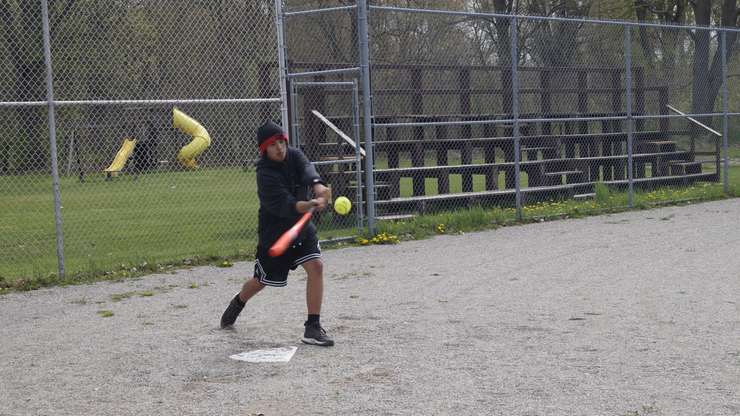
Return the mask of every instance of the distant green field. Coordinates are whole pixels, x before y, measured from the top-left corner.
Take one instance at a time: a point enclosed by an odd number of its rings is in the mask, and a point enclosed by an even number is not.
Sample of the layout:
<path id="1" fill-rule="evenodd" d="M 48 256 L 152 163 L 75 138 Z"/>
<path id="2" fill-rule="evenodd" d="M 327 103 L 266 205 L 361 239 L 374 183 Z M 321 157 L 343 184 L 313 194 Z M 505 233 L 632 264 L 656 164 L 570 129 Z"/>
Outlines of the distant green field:
<path id="1" fill-rule="evenodd" d="M 235 169 L 198 172 L 177 172 L 145 174 L 135 180 L 129 175 L 105 182 L 101 176 L 87 179 L 83 184 L 72 178 L 62 178 L 61 186 L 65 257 L 68 272 L 93 272 L 113 268 L 117 265 L 166 262 L 191 256 L 230 255 L 253 250 L 256 225 L 257 201 L 253 173 Z M 0 264 L 0 275 L 8 277 L 45 275 L 57 268 L 51 183 L 47 177 L 26 177 L 0 177 L 0 213 L 0 244 L 4 259 Z"/>
<path id="2" fill-rule="evenodd" d="M 102 175 L 89 176 L 83 184 L 71 177 L 62 179 L 61 186 L 65 262 L 67 274 L 97 274 L 119 269 L 172 263 L 179 264 L 206 258 L 242 258 L 252 256 L 255 251 L 258 203 L 254 172 L 234 168 L 191 172 L 148 173 L 135 179 L 125 174 L 107 182 Z M 17 278 L 36 278 L 56 272 L 57 264 L 51 180 L 43 176 L 5 177 L 0 178 L 0 248 L 2 252 L 0 276 L 10 280 Z M 342 225 L 346 230 L 328 230 L 322 233 L 322 239 L 353 232 L 346 219 Z"/>
<path id="3" fill-rule="evenodd" d="M 258 201 L 253 170 L 245 171 L 239 168 L 192 171 L 160 172 L 141 175 L 137 178 L 125 174 L 107 182 L 102 174 L 88 176 L 83 184 L 74 177 L 62 177 L 61 186 L 65 262 L 67 277 L 95 280 L 107 275 L 114 277 L 145 271 L 157 271 L 189 264 L 200 264 L 225 259 L 243 259 L 251 257 L 255 251 Z M 57 271 L 57 262 L 51 182 L 48 176 L 0 176 L 0 288 L 19 279 L 42 282 Z M 325 239 L 355 235 L 354 218 L 326 214 L 319 223 L 320 238 Z M 738 195 L 740 187 L 740 148 L 733 147 L 730 154 L 733 164 L 730 170 L 731 194 Z M 668 193 L 665 198 L 705 199 L 707 191 L 703 189 L 688 193 Z M 457 175 L 450 178 L 450 192 L 461 192 L 461 178 Z M 412 184 L 410 178 L 401 181 L 401 196 L 410 196 Z M 484 178 L 477 174 L 474 178 L 474 190 L 484 190 Z M 426 180 L 426 193 L 436 194 L 436 181 Z M 522 186 L 527 186 L 526 175 L 522 175 Z M 503 188 L 503 175 L 499 175 L 499 185 Z M 382 167 L 385 161 L 380 158 L 378 165 Z"/>

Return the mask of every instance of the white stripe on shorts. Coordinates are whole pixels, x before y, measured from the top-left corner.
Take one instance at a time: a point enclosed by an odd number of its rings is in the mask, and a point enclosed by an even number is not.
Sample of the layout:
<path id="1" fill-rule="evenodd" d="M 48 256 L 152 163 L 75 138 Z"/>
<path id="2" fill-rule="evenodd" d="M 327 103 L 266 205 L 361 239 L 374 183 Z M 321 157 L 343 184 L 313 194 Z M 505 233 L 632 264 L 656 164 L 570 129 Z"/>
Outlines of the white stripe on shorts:
<path id="1" fill-rule="evenodd" d="M 318 258 L 321 258 L 321 253 L 312 253 L 295 260 L 292 267 L 296 267 L 310 260 Z"/>
<path id="2" fill-rule="evenodd" d="M 283 287 L 287 285 L 287 279 L 283 281 L 273 281 L 267 279 L 267 274 L 264 270 L 259 260 L 260 259 L 256 259 L 255 264 L 259 272 L 258 281 L 264 285 L 268 286 L 277 287 Z"/>

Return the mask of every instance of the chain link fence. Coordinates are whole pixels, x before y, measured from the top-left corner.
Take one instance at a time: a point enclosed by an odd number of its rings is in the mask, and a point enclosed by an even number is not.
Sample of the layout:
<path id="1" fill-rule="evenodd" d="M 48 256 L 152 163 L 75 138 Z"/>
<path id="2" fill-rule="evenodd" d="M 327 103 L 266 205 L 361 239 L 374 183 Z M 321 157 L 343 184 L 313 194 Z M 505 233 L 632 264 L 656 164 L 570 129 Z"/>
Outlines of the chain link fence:
<path id="1" fill-rule="evenodd" d="M 678 189 L 697 183 L 725 181 L 727 191 L 726 136 L 733 123 L 733 100 L 737 93 L 728 81 L 732 77 L 736 29 L 643 24 L 608 21 L 468 12 L 462 3 L 458 10 L 418 9 L 385 5 L 369 6 L 369 66 L 372 101 L 362 105 L 371 106 L 373 203 L 378 215 L 371 220 L 460 209 L 479 205 L 514 207 L 519 218 L 539 215 L 571 200 L 597 201 L 615 207 L 635 206 L 635 198 L 650 198 L 662 188 Z M 297 37 L 287 43 L 288 59 L 300 57 L 302 67 L 290 70 L 313 73 L 314 80 L 338 77 L 345 81 L 362 73 L 336 75 L 337 69 L 357 66 L 356 54 L 340 51 L 348 33 L 360 33 L 356 24 L 339 22 L 358 12 L 340 1 L 314 9 L 296 6 L 292 30 L 307 34 L 306 28 L 325 27 L 308 39 Z M 313 105 L 326 106 L 323 98 Z M 680 191 L 672 199 L 681 200 Z"/>
<path id="2" fill-rule="evenodd" d="M 73 273 L 155 265 L 179 259 L 249 255 L 254 251 L 257 205 L 253 162 L 258 158 L 253 131 L 266 119 L 282 120 L 289 126 L 291 143 L 302 148 L 334 189 L 334 196 L 349 196 L 355 206 L 348 217 L 326 212 L 316 218 L 322 240 L 342 239 L 368 228 L 372 234 L 379 220 L 481 206 L 515 210 L 517 218 L 533 218 L 577 202 L 621 207 L 634 206 L 660 189 L 678 190 L 695 183 L 726 182 L 732 161 L 727 140 L 740 126 L 740 92 L 733 81 L 740 75 L 738 30 L 533 16 L 516 16 L 476 11 L 477 2 L 456 3 L 457 11 L 440 1 L 436 10 L 395 7 L 393 2 L 339 1 L 196 1 L 108 2 L 90 0 L 52 4 L 49 12 L 49 55 L 44 55 L 43 1 L 3 3 L 0 18 L 0 122 L 4 133 L 0 139 L 0 247 L 6 255 L 0 266 L 0 276 L 43 276 L 56 269 L 55 247 L 64 247 L 66 269 Z M 64 241 L 55 237 L 55 185 L 59 190 L 58 218 L 62 218 Z M 53 97 L 47 96 L 46 62 L 53 68 Z"/>
<path id="3" fill-rule="evenodd" d="M 277 60 L 273 1 L 224 1 L 207 3 L 192 1 L 109 2 L 91 0 L 73 2 L 49 2 L 48 18 L 50 54 L 45 57 L 44 49 L 42 1 L 3 3 L 0 33 L 0 123 L 4 132 L 0 140 L 0 248 L 3 253 L 0 276 L 43 278 L 57 270 L 57 245 L 63 247 L 65 274 L 136 269 L 159 270 L 171 262 L 193 263 L 205 258 L 252 255 L 255 248 L 258 204 L 253 163 L 258 156 L 254 130 L 267 119 L 281 120 L 277 70 L 269 66 Z M 53 72 L 56 155 L 52 155 L 47 120 L 46 60 L 50 60 Z M 58 182 L 63 240 L 56 237 L 52 183 Z M 51 178 L 53 156 L 59 164 Z"/>

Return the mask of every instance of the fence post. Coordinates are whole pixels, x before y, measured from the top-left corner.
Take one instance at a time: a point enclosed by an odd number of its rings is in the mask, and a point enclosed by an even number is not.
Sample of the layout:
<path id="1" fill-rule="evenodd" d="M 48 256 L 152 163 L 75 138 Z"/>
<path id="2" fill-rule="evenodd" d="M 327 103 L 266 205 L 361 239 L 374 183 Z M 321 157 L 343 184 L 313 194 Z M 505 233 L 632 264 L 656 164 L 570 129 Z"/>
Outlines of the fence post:
<path id="1" fill-rule="evenodd" d="M 626 100 L 627 126 L 627 159 L 628 189 L 628 205 L 631 209 L 633 206 L 633 126 L 632 101 L 632 59 L 631 36 L 631 27 L 625 24 L 624 29 L 624 40 L 626 64 L 625 65 L 625 78 Z"/>
<path id="2" fill-rule="evenodd" d="M 288 87 L 290 92 L 288 101 L 289 107 L 289 139 L 291 144 L 297 148 L 300 144 L 300 136 L 298 118 L 298 89 L 293 81 L 291 79 L 288 83 Z"/>
<path id="3" fill-rule="evenodd" d="M 283 0 L 275 0 L 275 15 L 278 52 L 278 59 L 281 107 L 281 124 L 287 132 L 289 122 L 288 111 L 287 84 L 287 64 L 285 60 L 286 56 L 286 50 L 284 24 L 283 4 Z"/>
<path id="4" fill-rule="evenodd" d="M 511 23 L 511 58 L 512 98 L 511 102 L 512 108 L 512 114 L 514 122 L 514 165 L 515 187 L 515 196 L 517 219 L 522 220 L 522 203 L 520 169 L 520 148 L 519 125 L 519 95 L 517 67 L 518 62 L 517 39 L 517 17 L 513 15 Z"/>
<path id="5" fill-rule="evenodd" d="M 722 85 L 723 125 L 723 152 L 724 158 L 723 167 L 724 171 L 723 182 L 723 188 L 725 193 L 729 193 L 729 163 L 728 140 L 728 93 L 727 70 L 727 32 L 723 30 L 721 34 L 722 73 Z"/>
<path id="6" fill-rule="evenodd" d="M 357 79 L 352 79 L 352 114 L 353 138 L 356 142 L 355 148 L 356 166 L 355 165 L 356 173 L 356 193 L 357 213 L 358 211 L 356 226 L 359 230 L 362 226 L 364 221 L 363 208 L 362 181 L 362 162 L 360 149 L 361 149 L 360 131 L 359 100 L 359 89 Z"/>
<path id="7" fill-rule="evenodd" d="M 360 51 L 360 65 L 363 113 L 363 122 L 365 142 L 366 160 L 367 213 L 368 221 L 368 230 L 370 234 L 375 234 L 376 229 L 374 183 L 374 174 L 373 169 L 374 159 L 373 154 L 371 93 L 369 61 L 370 63 L 368 40 L 369 42 L 367 7 L 367 0 L 358 0 L 357 4 L 358 32 L 359 37 L 358 44 Z"/>
<path id="8" fill-rule="evenodd" d="M 48 123 L 50 146 L 52 185 L 54 197 L 55 231 L 56 229 L 56 249 L 58 260 L 58 267 L 59 277 L 63 278 L 65 274 L 64 259 L 64 249 L 63 232 L 61 210 L 61 201 L 59 177 L 57 158 L 55 111 L 53 85 L 53 79 L 50 44 L 49 16 L 47 0 L 40 0 L 42 7 L 42 23 L 44 55 L 46 74 L 47 103 L 48 115 Z"/>

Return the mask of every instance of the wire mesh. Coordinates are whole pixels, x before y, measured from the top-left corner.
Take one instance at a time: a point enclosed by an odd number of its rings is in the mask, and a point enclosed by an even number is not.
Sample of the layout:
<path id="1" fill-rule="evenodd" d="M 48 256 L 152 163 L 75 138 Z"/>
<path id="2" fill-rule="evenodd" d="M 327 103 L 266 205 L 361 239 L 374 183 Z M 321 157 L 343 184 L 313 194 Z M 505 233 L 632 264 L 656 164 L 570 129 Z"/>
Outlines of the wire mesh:
<path id="1" fill-rule="evenodd" d="M 520 79 L 520 105 L 522 113 L 522 136 L 520 140 L 521 182 L 524 206 L 590 194 L 595 183 L 626 180 L 627 145 L 626 112 L 626 87 L 624 35 L 623 28 L 618 26 L 601 27 L 589 23 L 522 19 L 519 28 L 518 58 Z M 538 119 L 558 121 L 529 121 Z M 525 217 L 532 210 L 524 210 Z"/>
<path id="2" fill-rule="evenodd" d="M 255 130 L 266 119 L 280 119 L 276 42 L 272 1 L 182 2 L 178 1 L 118 2 L 87 1 L 50 4 L 51 48 L 55 90 L 58 161 L 61 186 L 65 258 L 67 275 L 136 268 L 157 269 L 157 264 L 191 262 L 199 258 L 252 255 L 256 246 L 257 198 L 253 162 L 257 157 Z M 0 124 L 6 133 L 0 139 L 0 190 L 2 194 L 0 224 L 0 248 L 5 254 L 0 265 L 0 278 L 43 277 L 56 271 L 55 234 L 46 107 L 27 104 L 46 100 L 44 57 L 42 51 L 40 2 L 4 2 L 0 35 Z M 194 124 L 177 125 L 174 107 L 193 119 Z M 187 103 L 191 99 L 202 99 L 199 104 Z"/>
<path id="3" fill-rule="evenodd" d="M 357 136 L 359 105 L 353 99 L 353 81 L 357 79 L 359 62 L 357 43 L 357 8 L 337 10 L 286 16 L 286 45 L 288 58 L 288 74 L 312 72 L 316 75 L 290 77 L 290 101 L 293 143 L 300 146 L 309 159 L 315 163 L 321 176 L 331 186 L 334 198 L 342 196 L 348 197 L 354 204 L 351 214 L 344 216 L 327 210 L 316 217 L 320 239 L 334 239 L 356 235 L 365 209 L 361 201 L 366 201 L 357 173 L 362 173 L 362 158 L 358 160 L 355 150 L 343 136 L 363 146 Z M 346 5 L 342 3 L 322 2 L 317 10 Z M 299 4 L 299 8 L 289 6 L 285 11 L 312 10 Z M 345 72 L 326 73 L 325 71 L 337 71 L 350 70 Z"/>
<path id="4" fill-rule="evenodd" d="M 355 6 L 356 1 L 352 0 L 283 0 L 283 8 L 286 13 L 307 12 L 319 11 L 329 9 Z"/>
<path id="5" fill-rule="evenodd" d="M 37 108 L 2 108 L 0 112 L 0 124 L 7 133 L 0 141 L 0 198 L 0 250 L 3 254 L 3 259 L 0 263 L 0 276 L 15 277 L 16 273 L 21 273 L 26 276 L 34 276 L 56 270 L 54 215 L 54 205 L 51 182 L 49 160 L 49 145 L 45 109 Z M 44 258 L 43 262 L 35 261 Z"/>
<path id="6" fill-rule="evenodd" d="M 678 192 L 689 185 L 717 181 L 724 172 L 722 141 L 712 130 L 723 132 L 721 51 L 727 46 L 728 112 L 740 112 L 734 80 L 740 73 L 737 32 L 728 32 L 725 46 L 719 29 L 651 26 L 543 17 L 505 16 L 510 10 L 488 2 L 420 2 L 435 11 L 389 9 L 381 6 L 408 6 L 411 2 L 377 2 L 370 9 L 370 57 L 373 149 L 368 148 L 369 137 L 359 137 L 361 108 L 371 102 L 357 102 L 348 83 L 359 80 L 358 13 L 355 1 L 283 1 L 288 74 L 313 73 L 288 78 L 291 139 L 303 148 L 335 190 L 356 202 L 352 215 L 343 218 L 328 211 L 318 219 L 321 238 L 348 236 L 362 223 L 368 193 L 361 184 L 365 174 L 344 134 L 373 153 L 375 211 L 382 217 L 461 209 L 480 205 L 510 208 L 523 201 L 525 218 L 557 212 L 559 203 L 630 205 L 625 193 L 631 176 L 640 203 L 658 189 Z M 264 120 L 281 118 L 274 0 L 201 2 L 191 1 L 109 2 L 87 1 L 50 3 L 51 48 L 57 109 L 57 141 L 68 270 L 71 274 L 204 256 L 251 253 L 255 240 L 257 202 L 253 165 L 257 156 L 254 131 Z M 7 133 L 0 137 L 1 249 L 8 254 L 0 265 L 0 276 L 44 275 L 55 269 L 53 204 L 40 2 L 4 2 L 0 9 L 0 127 Z M 585 14 L 579 1 L 543 10 L 535 2 L 524 5 L 520 12 L 561 16 Z M 173 126 L 173 107 L 192 117 L 209 135 L 188 134 Z M 736 165 L 738 117 L 731 114 L 729 120 L 730 166 Z M 200 150 L 186 166 L 177 157 L 190 144 Z M 628 159 L 628 143 L 632 143 L 633 160 Z"/>
<path id="7" fill-rule="evenodd" d="M 717 31 L 693 29 L 642 27 L 576 20 L 502 16 L 492 14 L 433 12 L 375 7 L 371 24 L 376 167 L 376 182 L 388 184 L 387 196 L 377 202 L 380 214 L 421 213 L 483 205 L 510 206 L 515 203 L 517 159 L 523 204 L 593 198 L 598 191 L 626 192 L 631 175 L 638 190 L 716 180 L 717 153 L 698 154 L 696 148 L 716 145 L 705 129 L 670 111 L 669 104 L 688 103 L 705 112 L 718 111 L 715 95 L 699 96 L 694 85 L 703 73 L 685 63 L 708 53 L 710 57 L 718 51 Z M 699 32 L 709 34 L 698 55 L 693 44 Z M 634 157 L 630 162 L 627 147 L 632 139 Z M 488 12 L 481 4 L 475 3 L 472 9 Z M 518 117 L 518 135 L 511 119 Z M 619 203 L 625 206 L 632 202 L 626 197 Z M 516 29 L 516 45 L 511 44 Z M 628 75 L 627 53 L 631 61 Z M 516 74 L 511 58 L 516 58 Z"/>
<path id="8" fill-rule="evenodd" d="M 356 8 L 319 13 L 306 14 L 294 16 L 286 16 L 285 23 L 285 40 L 288 53 L 290 72 L 314 71 L 341 68 L 349 68 L 358 66 Z"/>
<path id="9" fill-rule="evenodd" d="M 727 49 L 728 55 L 727 62 L 727 66 L 728 110 L 731 113 L 740 113 L 740 89 L 736 88 L 737 80 L 740 79 L 740 43 L 737 39 L 737 36 L 734 37 L 735 41 L 730 44 L 730 35 L 728 32 L 728 45 Z M 728 118 L 728 143 L 729 147 L 728 151 L 729 155 L 728 166 L 736 171 L 739 164 L 740 166 L 740 116 L 734 114 Z"/>
<path id="10" fill-rule="evenodd" d="M 331 187 L 334 199 L 344 196 L 354 203 L 349 215 L 340 215 L 335 211 L 329 210 L 319 214 L 315 219 L 320 238 L 328 240 L 357 235 L 365 209 L 362 202 L 368 199 L 363 193 L 361 176 L 362 172 L 362 145 L 356 150 L 357 143 L 361 143 L 358 137 L 359 108 L 356 101 L 355 83 L 344 81 L 311 81 L 307 82 L 295 81 L 290 85 L 293 92 L 291 109 L 293 113 L 293 125 L 294 143 L 299 146 L 315 165 L 321 177 Z"/>
<path id="11" fill-rule="evenodd" d="M 59 135 L 65 169 L 62 185 L 66 258 L 70 270 L 103 269 L 113 264 L 156 264 L 210 256 L 223 257 L 251 254 L 255 247 L 257 202 L 253 162 L 258 156 L 253 134 L 259 124 L 259 107 L 252 105 L 215 106 L 202 104 L 181 106 L 178 110 L 195 120 L 203 129 L 189 129 L 179 124 L 171 106 L 121 110 L 117 118 L 109 119 L 106 113 L 111 109 L 89 109 L 78 116 L 74 108 L 60 111 Z M 182 155 L 194 146 L 202 146 L 194 160 L 197 167 L 183 163 Z M 199 144 L 199 137 L 207 137 L 211 145 Z M 279 115 L 277 105 L 273 114 Z"/>
<path id="12" fill-rule="evenodd" d="M 65 100 L 191 98 L 240 98 L 265 97 L 266 87 L 262 80 L 262 65 L 275 62 L 276 46 L 272 1 L 234 1 L 203 2 L 158 0 L 144 3 L 90 1 L 51 16 L 52 48 L 57 99 Z"/>
<path id="13" fill-rule="evenodd" d="M 737 35 L 733 36 L 729 32 L 727 35 L 728 40 L 727 55 L 727 69 L 728 99 L 728 111 L 731 113 L 740 113 L 740 89 L 734 87 L 740 78 L 740 41 L 737 40 Z M 737 117 L 733 117 L 733 130 L 737 133 L 739 125 L 735 124 Z M 737 134 L 732 137 L 738 137 Z M 734 38 L 734 42 L 730 41 Z"/>

